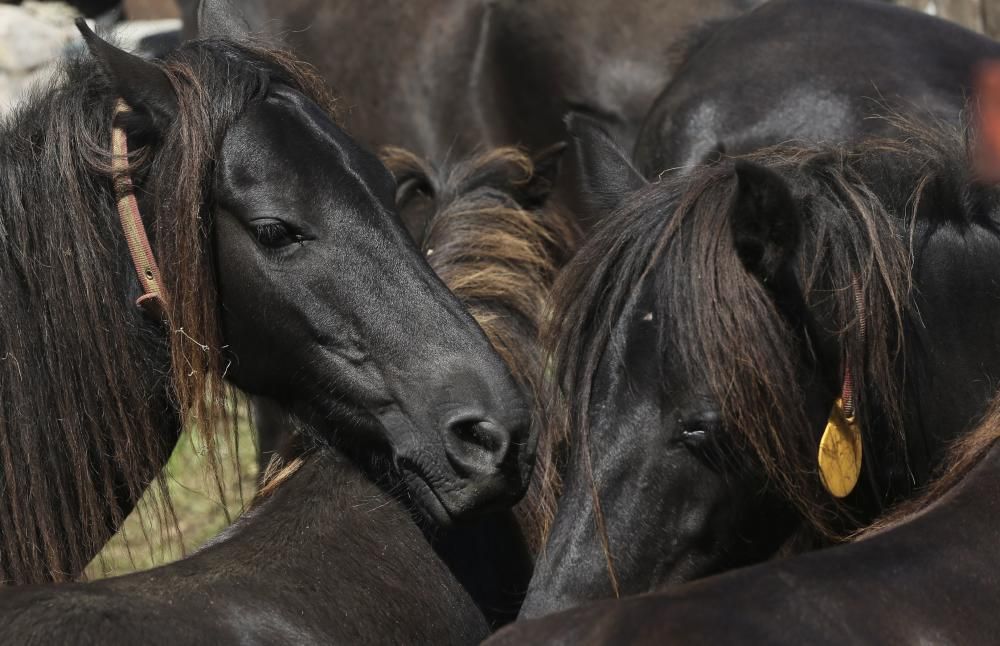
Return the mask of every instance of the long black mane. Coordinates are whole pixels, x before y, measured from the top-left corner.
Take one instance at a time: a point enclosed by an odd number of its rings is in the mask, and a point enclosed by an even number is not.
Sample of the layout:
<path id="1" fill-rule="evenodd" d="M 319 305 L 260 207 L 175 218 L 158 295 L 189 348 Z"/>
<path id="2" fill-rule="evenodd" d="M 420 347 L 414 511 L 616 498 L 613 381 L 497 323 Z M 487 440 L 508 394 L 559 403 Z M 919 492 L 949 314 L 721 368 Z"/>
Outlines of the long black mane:
<path id="1" fill-rule="evenodd" d="M 203 40 L 183 46 L 161 64 L 178 96 L 179 116 L 159 138 L 130 126 L 133 172 L 144 219 L 171 298 L 169 333 L 158 323 L 145 320 L 133 303 L 139 292 L 118 220 L 111 176 L 111 131 L 116 93 L 93 59 L 81 55 L 70 58 L 52 83 L 37 90 L 0 125 L 0 271 L 7 291 L 0 308 L 0 508 L 0 581 L 19 583 L 64 579 L 76 575 L 121 520 L 123 503 L 136 501 L 164 463 L 182 424 L 196 425 L 211 444 L 218 429 L 233 427 L 228 392 L 220 380 L 226 366 L 220 343 L 206 196 L 213 169 L 213 154 L 228 126 L 272 83 L 286 83 L 323 101 L 310 77 L 281 53 Z"/>

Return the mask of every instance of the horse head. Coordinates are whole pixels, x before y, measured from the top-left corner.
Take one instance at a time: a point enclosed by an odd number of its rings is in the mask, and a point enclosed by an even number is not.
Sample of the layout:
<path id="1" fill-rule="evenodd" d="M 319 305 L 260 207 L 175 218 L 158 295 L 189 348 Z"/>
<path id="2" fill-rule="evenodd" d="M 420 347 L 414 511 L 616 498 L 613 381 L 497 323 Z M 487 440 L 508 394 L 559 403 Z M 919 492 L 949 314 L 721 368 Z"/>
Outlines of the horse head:
<path id="1" fill-rule="evenodd" d="M 266 395 L 318 426 L 336 427 L 340 446 L 374 448 L 388 452 L 422 511 L 443 524 L 488 506 L 513 503 L 524 491 L 533 462 L 534 438 L 529 437 L 529 415 L 519 388 L 474 321 L 432 272 L 404 230 L 394 209 L 394 180 L 375 156 L 354 142 L 333 120 L 321 94 L 300 68 L 283 56 L 235 44 L 249 37 L 227 3 L 206 1 L 200 9 L 201 38 L 183 46 L 161 65 L 124 53 L 82 28 L 91 51 L 131 112 L 122 122 L 131 144 L 151 155 L 148 172 L 137 172 L 140 211 L 158 215 L 155 199 L 164 191 L 142 190 L 156 171 L 165 171 L 162 142 L 179 141 L 209 147 L 202 156 L 205 185 L 195 213 L 212 259 L 207 268 L 216 276 L 221 348 L 219 363 L 229 381 L 251 395 Z M 211 352 L 209 341 L 182 327 L 185 303 L 196 298 L 190 285 L 174 280 L 170 287 L 172 335 Z M 159 220 L 153 226 L 155 246 L 164 247 L 173 238 L 164 230 L 186 224 Z"/>
<path id="2" fill-rule="evenodd" d="M 845 215 L 845 205 L 858 196 L 847 179 L 823 175 L 835 158 L 815 156 L 815 167 L 763 154 L 648 183 L 604 132 L 584 116 L 570 121 L 576 148 L 572 163 L 583 203 L 595 205 L 596 230 L 559 279 L 553 326 L 553 409 L 568 409 L 570 459 L 559 509 L 521 614 L 531 617 L 587 599 L 642 592 L 663 584 L 688 580 L 771 557 L 803 526 L 809 538 L 832 536 L 878 510 L 880 489 L 858 472 L 850 489 L 834 496 L 820 469 L 818 448 L 836 399 L 849 390 L 845 370 L 869 384 L 891 381 L 895 343 L 901 335 L 897 306 L 906 296 L 907 256 L 884 210 Z M 853 393 L 867 421 L 894 407 L 886 386 L 880 400 L 870 391 Z M 857 258 L 873 269 L 865 275 L 857 267 Z M 864 334 L 865 316 L 872 331 Z"/>

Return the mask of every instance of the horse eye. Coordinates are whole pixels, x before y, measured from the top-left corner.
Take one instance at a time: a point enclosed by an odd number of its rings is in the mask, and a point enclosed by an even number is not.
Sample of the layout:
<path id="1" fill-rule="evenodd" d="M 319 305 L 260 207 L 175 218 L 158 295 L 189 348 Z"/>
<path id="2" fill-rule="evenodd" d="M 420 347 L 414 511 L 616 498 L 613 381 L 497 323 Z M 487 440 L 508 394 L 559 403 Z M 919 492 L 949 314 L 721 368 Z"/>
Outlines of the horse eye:
<path id="1" fill-rule="evenodd" d="M 707 440 L 708 434 L 706 429 L 699 427 L 682 427 L 681 434 L 682 439 L 685 443 L 692 444 L 700 444 Z"/>
<path id="2" fill-rule="evenodd" d="M 291 229 L 285 222 L 275 219 L 262 219 L 252 222 L 253 233 L 258 243 L 267 248 L 281 248 L 297 242 L 302 242 L 306 239 L 300 234 L 295 233 Z"/>
<path id="3" fill-rule="evenodd" d="M 684 443 L 694 447 L 700 447 L 710 440 L 717 440 L 721 430 L 721 420 L 713 416 L 700 419 L 696 419 L 682 420 L 679 422 L 681 439 Z"/>

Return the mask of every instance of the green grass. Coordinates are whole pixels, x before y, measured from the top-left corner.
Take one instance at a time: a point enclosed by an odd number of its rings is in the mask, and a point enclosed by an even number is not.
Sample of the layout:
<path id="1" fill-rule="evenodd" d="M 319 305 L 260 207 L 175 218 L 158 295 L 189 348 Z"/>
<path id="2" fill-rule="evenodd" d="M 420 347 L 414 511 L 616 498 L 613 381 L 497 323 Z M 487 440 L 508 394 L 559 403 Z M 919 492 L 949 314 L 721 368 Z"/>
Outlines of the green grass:
<path id="1" fill-rule="evenodd" d="M 211 476 L 204 445 L 195 435 L 185 432 L 166 466 L 166 480 L 176 519 L 176 525 L 162 514 L 163 506 L 153 503 L 156 487 L 151 488 L 115 536 L 89 565 L 86 571 L 87 578 L 96 579 L 146 569 L 175 560 L 190 552 L 214 536 L 239 515 L 252 498 L 256 487 L 257 468 L 255 436 L 249 419 L 241 418 L 235 448 L 227 445 L 220 448 L 220 474 L 219 483 Z"/>

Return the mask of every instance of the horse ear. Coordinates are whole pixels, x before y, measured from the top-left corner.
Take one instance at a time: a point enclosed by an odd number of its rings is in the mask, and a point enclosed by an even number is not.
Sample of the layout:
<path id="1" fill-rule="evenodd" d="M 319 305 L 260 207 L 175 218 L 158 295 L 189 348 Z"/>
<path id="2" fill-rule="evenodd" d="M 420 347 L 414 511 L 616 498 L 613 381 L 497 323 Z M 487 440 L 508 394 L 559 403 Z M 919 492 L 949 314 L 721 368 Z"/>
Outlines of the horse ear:
<path id="1" fill-rule="evenodd" d="M 545 204 L 555 187 L 560 168 L 562 158 L 568 146 L 565 142 L 559 142 L 542 150 L 532 157 L 533 167 L 532 175 L 528 182 L 517 186 L 513 192 L 513 196 L 522 207 L 529 210 L 536 209 Z"/>
<path id="2" fill-rule="evenodd" d="M 589 229 L 609 213 L 617 209 L 628 195 L 647 184 L 646 180 L 632 164 L 628 156 L 613 140 L 596 119 L 579 113 L 571 113 L 564 119 L 571 139 L 570 154 L 567 171 L 571 188 L 571 206 L 585 229 Z"/>
<path id="3" fill-rule="evenodd" d="M 739 160 L 735 164 L 736 190 L 730 212 L 730 216 L 733 238 L 737 253 L 746 268 L 764 280 L 774 278 L 782 269 L 797 247 L 800 234 L 800 220 L 797 205 L 785 180 L 772 170 L 750 162 Z"/>
<path id="4" fill-rule="evenodd" d="M 178 112 L 177 97 L 167 76 L 159 67 L 139 57 L 113 46 L 96 35 L 82 18 L 75 22 L 90 52 L 99 63 L 103 71 L 114 84 L 119 96 L 138 114 L 149 117 L 155 130 L 162 131 Z"/>
<path id="5" fill-rule="evenodd" d="M 250 28 L 241 9 L 232 0 L 201 0 L 197 15 L 197 37 L 202 38 L 219 38 L 237 41 L 245 39 L 250 36 Z"/>

